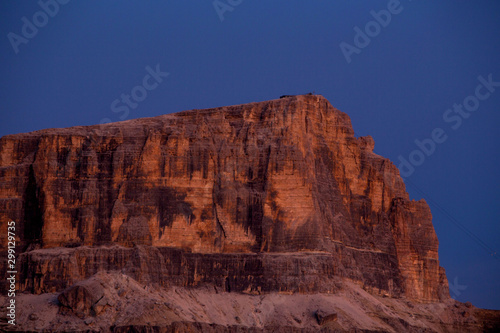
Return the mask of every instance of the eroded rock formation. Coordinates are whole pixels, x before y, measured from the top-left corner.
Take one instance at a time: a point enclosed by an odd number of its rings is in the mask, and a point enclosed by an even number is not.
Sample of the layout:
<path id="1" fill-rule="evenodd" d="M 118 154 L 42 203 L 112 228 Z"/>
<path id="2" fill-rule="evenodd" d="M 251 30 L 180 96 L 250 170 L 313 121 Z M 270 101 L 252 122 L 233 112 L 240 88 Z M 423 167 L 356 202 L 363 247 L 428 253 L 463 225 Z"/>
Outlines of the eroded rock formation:
<path id="1" fill-rule="evenodd" d="M 433 228 L 431 213 L 425 201 L 410 201 L 397 168 L 388 160 L 374 153 L 374 140 L 370 137 L 356 138 L 348 116 L 319 95 L 298 95 L 264 102 L 202 110 L 192 110 L 166 115 L 95 126 L 51 129 L 2 137 L 0 143 L 0 227 L 4 231 L 9 220 L 17 221 L 19 289 L 33 293 L 58 292 L 101 271 L 118 270 L 142 283 L 164 286 L 194 287 L 209 284 L 222 290 L 256 294 L 268 292 L 307 293 L 337 292 L 340 279 L 349 279 L 371 293 L 422 302 L 438 302 L 449 300 L 447 280 L 438 260 L 438 241 Z M 1 246 L 8 244 L 2 231 Z"/>

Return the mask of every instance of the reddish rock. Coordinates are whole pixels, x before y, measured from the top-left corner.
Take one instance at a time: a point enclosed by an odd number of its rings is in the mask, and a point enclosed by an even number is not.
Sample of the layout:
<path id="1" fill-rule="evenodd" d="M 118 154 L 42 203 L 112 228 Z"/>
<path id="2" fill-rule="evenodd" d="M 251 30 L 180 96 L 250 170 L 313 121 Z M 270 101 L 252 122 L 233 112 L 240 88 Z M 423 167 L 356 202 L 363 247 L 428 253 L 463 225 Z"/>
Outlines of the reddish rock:
<path id="1" fill-rule="evenodd" d="M 71 312 L 81 318 L 91 315 L 94 316 L 100 312 L 101 308 L 98 303 L 104 298 L 104 288 L 98 280 L 94 279 L 90 279 L 76 284 L 63 291 L 58 297 L 58 301 L 62 305 L 61 310 L 64 312 Z"/>
<path id="2" fill-rule="evenodd" d="M 209 286 L 216 291 L 237 292 L 249 294 L 337 293 L 347 278 L 373 295 L 405 298 L 413 302 L 449 302 L 448 282 L 438 259 L 438 241 L 433 228 L 431 212 L 424 200 L 410 200 L 398 170 L 390 161 L 374 153 L 374 142 L 371 136 L 356 138 L 348 116 L 330 105 L 321 95 L 300 95 L 263 102 L 209 109 L 185 111 L 173 114 L 94 126 L 44 130 L 0 137 L 0 228 L 5 231 L 9 220 L 17 221 L 18 290 L 37 294 L 61 291 L 60 302 L 74 313 L 83 316 L 102 311 L 104 305 L 96 301 L 100 293 L 95 284 L 78 284 L 102 271 L 118 271 L 144 285 L 194 287 Z M 6 232 L 0 234 L 0 252 L 6 253 Z M 496 326 L 498 314 L 488 314 L 489 322 Z M 403 324 L 391 316 L 392 328 Z M 2 274 L 7 270 L 5 259 L 0 266 Z M 0 290 L 8 287 L 3 279 Z M 127 291 L 118 290 L 119 298 Z"/>
<path id="3" fill-rule="evenodd" d="M 96 126 L 44 130 L 30 133 L 6 136 L 0 139 L 0 219 L 3 229 L 8 220 L 17 221 L 20 250 L 36 244 L 44 248 L 67 246 L 98 246 L 115 243 L 124 246 L 146 245 L 184 249 L 196 253 L 252 253 L 319 252 L 332 254 L 331 263 L 336 275 L 359 281 L 374 292 L 407 297 L 421 301 L 432 301 L 448 297 L 446 279 L 438 261 L 438 242 L 432 225 L 430 209 L 423 200 L 416 202 L 409 199 L 397 168 L 388 160 L 373 153 L 374 142 L 371 137 L 355 138 L 349 117 L 333 107 L 321 96 L 305 95 L 257 103 L 203 110 L 194 110 L 161 116 Z"/>

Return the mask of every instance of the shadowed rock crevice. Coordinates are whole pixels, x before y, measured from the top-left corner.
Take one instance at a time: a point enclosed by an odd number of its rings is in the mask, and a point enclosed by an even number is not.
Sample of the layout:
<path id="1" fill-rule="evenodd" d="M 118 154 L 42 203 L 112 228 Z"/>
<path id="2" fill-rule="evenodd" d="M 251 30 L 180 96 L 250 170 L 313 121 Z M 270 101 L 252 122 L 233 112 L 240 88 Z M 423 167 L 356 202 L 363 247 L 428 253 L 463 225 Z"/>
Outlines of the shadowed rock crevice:
<path id="1" fill-rule="evenodd" d="M 188 225 L 191 224 L 194 218 L 192 205 L 185 201 L 186 193 L 179 192 L 172 188 L 167 187 L 163 187 L 153 192 L 157 199 L 159 212 L 158 213 L 160 224 L 160 236 L 161 238 L 162 228 L 171 227 L 176 216 L 182 216 Z"/>
<path id="2" fill-rule="evenodd" d="M 24 222 L 23 227 L 24 231 L 24 235 L 23 239 L 25 240 L 24 244 L 28 245 L 36 243 L 41 244 L 42 242 L 43 218 L 43 195 L 41 192 L 36 179 L 33 165 L 30 164 L 27 183 L 23 198 L 24 204 Z"/>

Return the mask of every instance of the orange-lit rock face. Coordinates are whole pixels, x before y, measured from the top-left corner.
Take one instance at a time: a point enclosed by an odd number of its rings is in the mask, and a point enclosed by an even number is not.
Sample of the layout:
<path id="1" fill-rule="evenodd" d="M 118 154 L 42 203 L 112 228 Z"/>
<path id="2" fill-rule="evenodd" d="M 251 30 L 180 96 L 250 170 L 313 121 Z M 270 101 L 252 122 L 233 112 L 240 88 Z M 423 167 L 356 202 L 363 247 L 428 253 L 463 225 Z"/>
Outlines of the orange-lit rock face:
<path id="1" fill-rule="evenodd" d="M 37 242 L 43 247 L 116 244 L 126 246 L 143 245 L 178 248 L 197 253 L 243 253 L 321 251 L 330 255 L 336 275 L 353 279 L 375 292 L 427 301 L 447 297 L 447 281 L 437 259 L 438 242 L 432 225 L 430 210 L 425 202 L 410 201 L 396 167 L 388 160 L 373 153 L 374 142 L 371 137 L 355 138 L 349 117 L 334 108 L 322 96 L 309 95 L 221 108 L 186 111 L 174 114 L 97 126 L 52 129 L 0 138 L 0 219 L 2 229 L 9 220 L 17 220 L 19 241 L 24 247 Z"/>

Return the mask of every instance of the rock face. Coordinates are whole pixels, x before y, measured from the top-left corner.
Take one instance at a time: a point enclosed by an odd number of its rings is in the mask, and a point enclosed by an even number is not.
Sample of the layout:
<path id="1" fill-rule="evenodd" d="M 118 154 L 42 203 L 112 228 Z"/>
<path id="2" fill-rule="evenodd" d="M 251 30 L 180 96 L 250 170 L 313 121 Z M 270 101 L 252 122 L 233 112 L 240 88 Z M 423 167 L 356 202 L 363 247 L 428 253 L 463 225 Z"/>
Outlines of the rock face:
<path id="1" fill-rule="evenodd" d="M 194 287 L 213 285 L 217 291 L 240 292 L 248 294 L 259 294 L 267 292 L 298 293 L 335 293 L 339 288 L 341 283 L 333 265 L 334 259 L 332 255 L 324 254 L 291 253 L 286 255 L 280 254 L 210 254 L 188 253 L 178 249 L 137 246 L 133 248 L 116 247 L 102 247 L 94 248 L 84 246 L 72 249 L 58 249 L 36 250 L 25 253 L 19 256 L 20 268 L 20 281 L 18 290 L 37 294 L 58 292 L 101 271 L 109 271 L 118 270 L 131 277 L 140 283 L 165 287 L 173 286 Z"/>
<path id="2" fill-rule="evenodd" d="M 301 293 L 336 292 L 340 279 L 349 279 L 373 294 L 404 298 L 419 302 L 440 302 L 449 298 L 446 276 L 438 261 L 438 241 L 433 228 L 431 213 L 425 201 L 410 201 L 397 168 L 388 160 L 374 153 L 374 140 L 370 137 L 355 138 L 348 115 L 334 108 L 321 95 L 299 95 L 263 102 L 211 109 L 186 111 L 167 115 L 96 126 L 53 129 L 2 137 L 0 141 L 0 228 L 5 231 L 9 220 L 17 221 L 18 289 L 35 293 L 58 292 L 101 271 L 119 270 L 141 282 L 163 286 L 198 286 L 209 283 L 222 290 L 252 293 L 275 292 Z M 80 286 L 64 297 L 85 296 L 85 309 L 94 299 L 88 288 Z M 1 232 L 0 249 L 5 253 L 6 233 Z M 2 272 L 7 270 L 3 261 Z"/>

